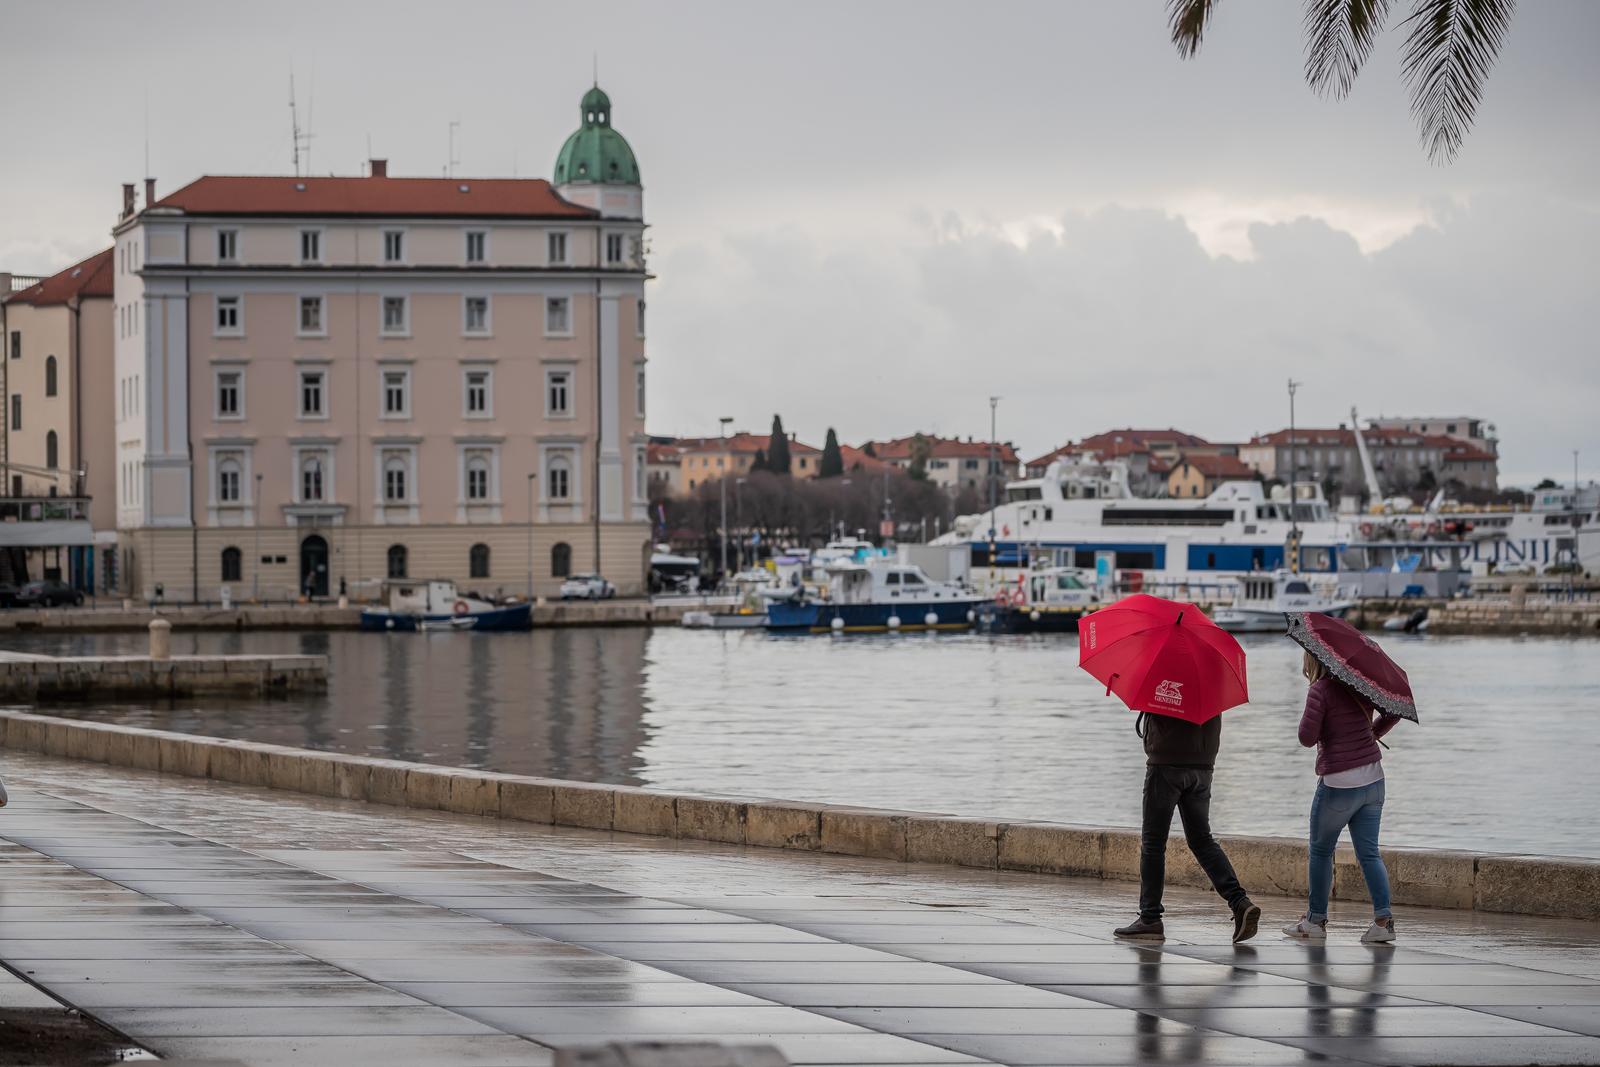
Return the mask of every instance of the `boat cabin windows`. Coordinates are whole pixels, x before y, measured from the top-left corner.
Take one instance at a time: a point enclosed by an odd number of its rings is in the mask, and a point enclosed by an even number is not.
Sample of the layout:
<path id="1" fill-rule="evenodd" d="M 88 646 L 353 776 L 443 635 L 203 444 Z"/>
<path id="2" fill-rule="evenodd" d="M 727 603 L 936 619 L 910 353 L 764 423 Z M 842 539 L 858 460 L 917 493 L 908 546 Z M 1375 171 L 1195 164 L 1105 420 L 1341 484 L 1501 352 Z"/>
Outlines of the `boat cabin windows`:
<path id="1" fill-rule="evenodd" d="M 1074 575 L 1064 575 L 1057 576 L 1056 587 L 1059 590 L 1081 590 L 1089 588 Z"/>
<path id="2" fill-rule="evenodd" d="M 1201 508 L 1121 507 L 1106 507 L 1102 513 L 1102 524 L 1108 526 L 1158 525 L 1187 526 L 1223 526 L 1235 519 L 1232 509 Z"/>
<path id="3" fill-rule="evenodd" d="M 1275 579 L 1268 578 L 1246 578 L 1241 581 L 1243 599 L 1247 601 L 1275 601 Z"/>
<path id="4" fill-rule="evenodd" d="M 1287 594 L 1293 594 L 1308 595 L 1312 592 L 1309 586 L 1305 581 L 1290 581 L 1285 586 L 1283 591 Z"/>
<path id="5" fill-rule="evenodd" d="M 1023 501 L 1042 499 L 1042 488 L 1036 485 L 1022 485 L 1020 486 L 1008 486 L 1006 490 L 1006 502 L 1011 503 Z"/>

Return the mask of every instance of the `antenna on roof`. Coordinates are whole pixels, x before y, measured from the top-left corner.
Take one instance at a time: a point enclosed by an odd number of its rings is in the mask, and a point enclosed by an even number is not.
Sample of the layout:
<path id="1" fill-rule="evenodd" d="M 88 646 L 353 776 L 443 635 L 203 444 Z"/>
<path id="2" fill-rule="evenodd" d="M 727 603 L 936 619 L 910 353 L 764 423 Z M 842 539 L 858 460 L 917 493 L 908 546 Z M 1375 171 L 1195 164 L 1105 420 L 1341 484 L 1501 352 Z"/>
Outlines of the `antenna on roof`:
<path id="1" fill-rule="evenodd" d="M 456 149 L 455 145 L 456 133 L 460 125 L 460 120 L 451 120 L 448 125 L 449 131 L 449 144 L 446 168 L 446 177 L 453 177 L 455 168 L 460 162 L 456 155 Z"/>
<path id="2" fill-rule="evenodd" d="M 310 141 L 312 136 L 308 129 L 304 132 L 299 125 L 293 72 L 291 68 L 289 79 L 289 107 L 291 114 L 292 142 L 292 161 L 295 177 L 301 177 L 301 151 L 303 146 L 305 150 L 307 172 L 309 171 L 310 159 Z"/>
<path id="3" fill-rule="evenodd" d="M 151 173 L 150 164 L 149 106 L 148 89 L 148 81 L 144 88 L 144 176 L 149 177 Z"/>
<path id="4" fill-rule="evenodd" d="M 308 91 L 307 120 L 305 134 L 305 169 L 308 176 L 312 173 L 311 152 L 312 147 L 311 142 L 314 136 L 313 129 L 315 73 L 313 64 L 310 79 L 310 87 Z"/>
<path id="5" fill-rule="evenodd" d="M 598 55 L 597 50 L 592 54 L 593 70 L 593 83 L 594 87 L 598 87 Z"/>

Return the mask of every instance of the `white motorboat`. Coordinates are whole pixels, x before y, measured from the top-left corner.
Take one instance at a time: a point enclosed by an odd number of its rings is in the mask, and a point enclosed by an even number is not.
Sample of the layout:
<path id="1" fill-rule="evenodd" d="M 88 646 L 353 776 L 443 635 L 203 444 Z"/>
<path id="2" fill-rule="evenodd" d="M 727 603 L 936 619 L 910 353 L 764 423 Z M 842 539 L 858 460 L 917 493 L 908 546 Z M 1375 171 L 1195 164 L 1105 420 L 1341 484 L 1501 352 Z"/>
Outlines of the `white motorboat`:
<path id="1" fill-rule="evenodd" d="M 764 628 L 768 622 L 764 607 L 758 612 L 745 609 L 729 612 L 691 611 L 684 614 L 681 621 L 683 627 L 691 629 L 740 630 Z"/>
<path id="2" fill-rule="evenodd" d="M 1286 628 L 1286 612 L 1315 612 L 1342 618 L 1353 605 L 1352 601 L 1335 599 L 1333 590 L 1303 575 L 1280 570 L 1269 574 L 1255 574 L 1239 579 L 1235 598 L 1230 605 L 1216 608 L 1211 617 L 1220 628 L 1234 633 L 1283 632 Z"/>

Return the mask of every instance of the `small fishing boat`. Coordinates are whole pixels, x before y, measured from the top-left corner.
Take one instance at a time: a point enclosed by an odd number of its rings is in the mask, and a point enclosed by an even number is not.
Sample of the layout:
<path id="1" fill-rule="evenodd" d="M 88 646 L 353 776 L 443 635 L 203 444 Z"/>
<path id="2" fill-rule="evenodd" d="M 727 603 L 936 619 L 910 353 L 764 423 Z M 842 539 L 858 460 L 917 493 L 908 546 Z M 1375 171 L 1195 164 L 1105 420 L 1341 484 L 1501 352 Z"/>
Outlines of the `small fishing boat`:
<path id="1" fill-rule="evenodd" d="M 1353 601 L 1335 599 L 1330 591 L 1316 587 L 1303 575 L 1280 570 L 1271 573 L 1250 575 L 1239 579 L 1233 604 L 1216 607 L 1211 618 L 1222 629 L 1235 633 L 1265 632 L 1282 633 L 1287 626 L 1286 614 L 1292 612 L 1314 612 L 1341 618 L 1353 607 Z"/>
<path id="2" fill-rule="evenodd" d="M 693 629 L 736 630 L 764 628 L 767 624 L 767 617 L 764 611 L 757 612 L 746 609 L 726 612 L 698 611 L 685 612 L 680 623 L 684 628 Z"/>
<path id="3" fill-rule="evenodd" d="M 500 606 L 471 595 L 458 593 L 453 583 L 447 580 L 392 581 L 386 585 L 387 606 L 362 610 L 359 627 L 364 631 L 375 632 L 454 631 L 494 631 L 525 630 L 531 627 L 532 603 L 524 602 Z"/>
<path id="4" fill-rule="evenodd" d="M 992 601 L 979 610 L 978 626 L 983 632 L 1015 634 L 1051 633 L 1076 633 L 1080 618 L 1096 606 L 1097 592 L 1091 572 L 1074 567 L 1037 567 L 1018 577 L 1016 584 L 1002 586 L 995 594 Z"/>
<path id="5" fill-rule="evenodd" d="M 871 632 L 969 629 L 985 599 L 957 584 L 932 581 L 920 567 L 884 558 L 869 557 L 863 560 L 837 559 L 825 565 L 826 597 L 799 586 L 779 598 L 770 599 L 767 609 L 767 629 L 774 631 L 822 633 L 833 632 Z"/>

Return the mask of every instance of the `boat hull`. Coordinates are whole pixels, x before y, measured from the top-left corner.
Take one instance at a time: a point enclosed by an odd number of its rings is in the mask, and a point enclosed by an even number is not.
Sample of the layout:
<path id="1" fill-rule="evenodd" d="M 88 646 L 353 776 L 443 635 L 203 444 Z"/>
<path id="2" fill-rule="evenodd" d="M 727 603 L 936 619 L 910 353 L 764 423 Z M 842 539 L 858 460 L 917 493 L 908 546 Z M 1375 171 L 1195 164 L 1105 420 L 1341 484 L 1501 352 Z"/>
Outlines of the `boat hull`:
<path id="1" fill-rule="evenodd" d="M 985 601 L 975 599 L 887 604 L 838 604 L 823 602 L 790 603 L 777 601 L 768 606 L 767 629 L 780 632 L 828 633 L 837 630 L 848 633 L 937 630 L 964 630 L 973 627 L 977 610 Z M 835 628 L 834 619 L 841 620 L 841 625 Z M 891 619 L 897 620 L 897 625 L 891 626 Z"/>
<path id="2" fill-rule="evenodd" d="M 698 612 L 685 612 L 681 623 L 682 627 L 694 629 L 739 630 L 763 628 L 767 626 L 767 618 L 766 614 Z"/>
<path id="3" fill-rule="evenodd" d="M 479 632 L 530 630 L 532 623 L 532 604 L 524 603 L 479 612 L 462 614 L 432 614 L 391 612 L 385 609 L 363 610 L 360 619 L 360 629 L 369 632 L 404 632 L 461 630 Z"/>
<path id="4" fill-rule="evenodd" d="M 982 632 L 1008 634 L 1065 633 L 1077 633 L 1079 620 L 1089 609 L 1081 607 L 1005 607 L 992 606 L 979 612 L 978 627 Z"/>
<path id="5" fill-rule="evenodd" d="M 1284 633 L 1287 629 L 1287 620 L 1285 612 L 1263 609 L 1218 608 L 1213 612 L 1212 621 L 1220 628 L 1231 633 Z M 1342 619 L 1351 607 L 1347 603 L 1327 607 L 1319 613 Z"/>

